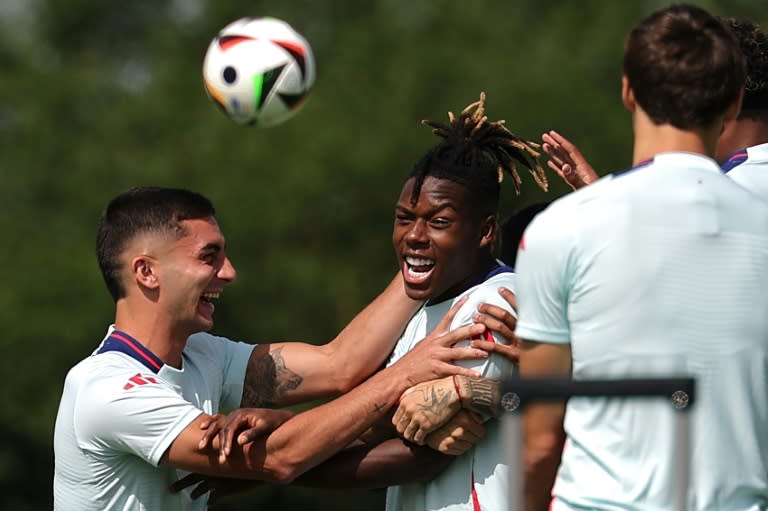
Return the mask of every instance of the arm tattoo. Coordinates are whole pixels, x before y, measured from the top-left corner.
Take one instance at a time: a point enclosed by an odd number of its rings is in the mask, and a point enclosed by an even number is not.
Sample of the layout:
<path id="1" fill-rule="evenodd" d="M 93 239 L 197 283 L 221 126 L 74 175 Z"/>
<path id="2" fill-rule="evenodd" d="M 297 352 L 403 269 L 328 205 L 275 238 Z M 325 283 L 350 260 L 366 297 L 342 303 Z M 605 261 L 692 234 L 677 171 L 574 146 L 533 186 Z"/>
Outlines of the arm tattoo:
<path id="1" fill-rule="evenodd" d="M 484 378 L 468 378 L 464 377 L 462 383 L 462 389 L 464 392 L 462 395 L 462 401 L 467 404 L 464 406 L 482 415 L 497 417 L 500 415 L 500 395 L 499 380 Z"/>
<path id="2" fill-rule="evenodd" d="M 276 349 L 270 353 L 268 345 L 256 347 L 251 354 L 246 371 L 241 407 L 252 407 L 273 408 L 282 406 L 281 400 L 288 391 L 296 389 L 303 381 L 302 377 L 286 367 L 285 362 L 281 353 L 283 348 Z"/>

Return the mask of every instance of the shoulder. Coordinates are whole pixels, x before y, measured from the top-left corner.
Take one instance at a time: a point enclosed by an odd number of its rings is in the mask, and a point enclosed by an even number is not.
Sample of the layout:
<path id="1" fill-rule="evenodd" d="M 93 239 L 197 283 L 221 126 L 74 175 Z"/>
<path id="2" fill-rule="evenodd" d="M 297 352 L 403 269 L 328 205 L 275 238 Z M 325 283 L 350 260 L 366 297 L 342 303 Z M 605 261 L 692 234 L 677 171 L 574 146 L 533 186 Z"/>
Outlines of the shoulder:
<path id="1" fill-rule="evenodd" d="M 555 200 L 532 220 L 525 232 L 526 237 L 529 232 L 543 231 L 555 235 L 569 231 L 562 226 L 577 226 L 582 225 L 582 217 L 588 215 L 593 205 L 599 204 L 611 195 L 605 191 L 617 188 L 616 175 L 611 174 L 603 177 L 589 185 L 569 193 Z"/>
<path id="2" fill-rule="evenodd" d="M 205 332 L 200 332 L 189 336 L 184 352 L 186 356 L 197 357 L 225 356 L 228 354 L 243 354 L 248 353 L 253 349 L 254 345 L 242 342 L 232 340 L 226 337 L 218 336 Z"/>
<path id="3" fill-rule="evenodd" d="M 512 309 L 504 298 L 500 295 L 498 291 L 500 287 L 505 287 L 515 292 L 517 276 L 513 271 L 505 271 L 493 276 L 462 294 L 456 300 L 465 295 L 468 295 L 468 301 L 463 307 L 479 305 L 481 303 L 490 303 L 501 306 L 507 309 Z"/>
<path id="4" fill-rule="evenodd" d="M 467 300 L 458 311 L 453 322 L 454 325 L 465 324 L 472 322 L 472 318 L 481 303 L 487 303 L 501 307 L 513 313 L 515 312 L 508 302 L 499 294 L 498 289 L 503 286 L 515 292 L 516 282 L 516 274 L 512 271 L 499 273 L 493 276 L 481 283 L 471 288 L 455 298 L 451 303 L 454 303 L 463 297 L 467 295 Z"/>
<path id="5" fill-rule="evenodd" d="M 89 410 L 98 415 L 114 402 L 119 401 L 122 392 L 136 385 L 135 380 L 144 373 L 148 372 L 146 368 L 132 359 L 118 352 L 109 352 L 89 356 L 71 369 L 66 376 L 64 392 L 73 400 L 73 405 L 82 412 L 88 414 Z M 147 374 L 147 378 L 157 381 L 157 377 L 152 374 Z"/>

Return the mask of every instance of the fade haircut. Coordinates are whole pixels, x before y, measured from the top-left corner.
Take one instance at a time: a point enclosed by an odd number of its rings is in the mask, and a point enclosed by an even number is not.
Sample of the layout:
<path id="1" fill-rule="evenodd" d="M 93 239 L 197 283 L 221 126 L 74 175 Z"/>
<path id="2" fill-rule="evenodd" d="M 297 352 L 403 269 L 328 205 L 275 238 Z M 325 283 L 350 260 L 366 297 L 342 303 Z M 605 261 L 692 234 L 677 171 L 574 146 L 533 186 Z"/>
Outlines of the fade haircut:
<path id="1" fill-rule="evenodd" d="M 765 118 L 768 114 L 768 38 L 759 25 L 746 20 L 734 18 L 728 18 L 723 21 L 736 37 L 746 60 L 746 80 L 744 96 L 740 118 Z"/>
<path id="2" fill-rule="evenodd" d="M 512 176 L 515 190 L 519 195 L 521 179 L 517 171 L 517 163 L 522 164 L 533 176 L 536 182 L 542 189 L 547 190 L 548 184 L 544 171 L 539 162 L 538 144 L 519 137 L 508 130 L 504 120 L 490 122 L 485 114 L 485 93 L 481 92 L 479 101 L 470 104 L 457 116 L 448 111 L 449 123 L 445 124 L 436 121 L 422 120 L 422 124 L 432 127 L 434 133 L 443 139 L 416 162 L 408 178 L 415 178 L 411 203 L 416 204 L 425 178 L 429 176 L 452 181 L 465 186 L 472 194 L 478 206 L 495 213 L 498 207 L 501 183 L 505 171 Z"/>
<path id="3" fill-rule="evenodd" d="M 734 36 L 721 22 L 702 8 L 686 4 L 679 4 L 655 12 L 633 28 L 626 39 L 623 69 L 638 104 L 657 125 L 668 124 L 683 130 L 708 127 L 736 101 L 744 84 L 746 71 L 743 55 Z"/>
<path id="4" fill-rule="evenodd" d="M 185 231 L 181 224 L 183 220 L 211 218 L 215 216 L 215 210 L 211 202 L 200 194 L 182 189 L 154 187 L 135 187 L 122 193 L 110 201 L 100 217 L 97 225 L 96 252 L 99 266 L 106 285 L 115 302 L 126 296 L 126 291 L 120 277 L 122 266 L 120 258 L 128 243 L 140 234 L 151 233 L 166 233 L 181 237 L 185 235 Z"/>

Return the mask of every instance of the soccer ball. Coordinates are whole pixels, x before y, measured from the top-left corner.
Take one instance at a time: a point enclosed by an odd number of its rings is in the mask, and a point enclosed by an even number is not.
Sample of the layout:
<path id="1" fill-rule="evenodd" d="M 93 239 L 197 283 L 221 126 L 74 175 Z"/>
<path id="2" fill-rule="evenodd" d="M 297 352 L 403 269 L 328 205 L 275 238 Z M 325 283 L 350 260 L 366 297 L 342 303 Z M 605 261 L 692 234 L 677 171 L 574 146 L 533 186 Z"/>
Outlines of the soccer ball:
<path id="1" fill-rule="evenodd" d="M 224 27 L 210 43 L 203 62 L 203 79 L 206 92 L 213 102 L 234 121 L 239 124 L 263 127 L 273 126 L 288 120 L 300 110 L 307 98 L 315 80 L 315 61 L 310 45 L 300 34 L 284 21 L 269 17 L 255 18 L 242 18 Z"/>

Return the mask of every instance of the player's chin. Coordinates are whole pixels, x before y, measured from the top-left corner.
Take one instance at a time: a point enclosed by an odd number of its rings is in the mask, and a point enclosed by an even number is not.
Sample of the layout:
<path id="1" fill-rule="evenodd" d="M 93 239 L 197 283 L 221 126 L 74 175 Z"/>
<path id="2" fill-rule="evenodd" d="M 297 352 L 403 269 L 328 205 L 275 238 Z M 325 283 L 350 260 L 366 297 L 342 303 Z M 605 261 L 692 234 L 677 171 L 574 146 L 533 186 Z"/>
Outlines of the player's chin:
<path id="1" fill-rule="evenodd" d="M 431 281 L 417 282 L 412 282 L 405 278 L 404 287 L 406 294 L 410 299 L 420 301 L 428 300 L 433 296 L 435 291 Z"/>
<path id="2" fill-rule="evenodd" d="M 205 313 L 197 313 L 195 320 L 195 326 L 198 331 L 208 331 L 212 329 L 214 325 L 214 320 L 212 311 Z"/>

